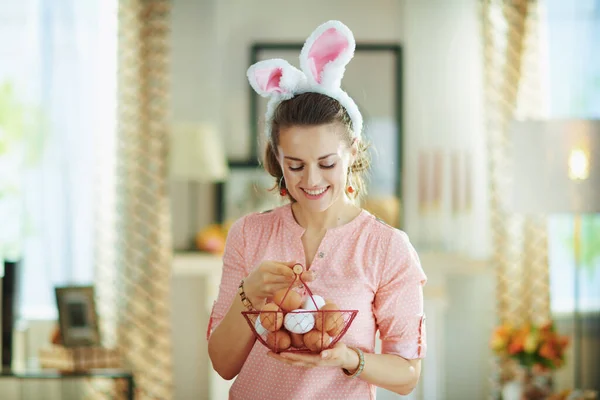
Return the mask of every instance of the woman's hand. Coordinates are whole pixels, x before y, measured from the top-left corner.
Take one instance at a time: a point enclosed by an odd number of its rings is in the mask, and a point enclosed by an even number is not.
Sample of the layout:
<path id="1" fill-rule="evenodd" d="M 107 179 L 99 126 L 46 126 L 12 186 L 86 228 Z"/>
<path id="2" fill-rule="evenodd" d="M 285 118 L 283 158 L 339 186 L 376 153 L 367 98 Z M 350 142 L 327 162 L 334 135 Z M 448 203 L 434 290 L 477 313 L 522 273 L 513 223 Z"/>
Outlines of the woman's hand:
<path id="1" fill-rule="evenodd" d="M 288 262 L 264 261 L 244 279 L 244 290 L 247 297 L 254 306 L 258 308 L 269 298 L 270 298 L 279 290 L 288 288 L 294 281 L 294 287 L 301 284 L 300 278 L 295 280 L 296 276 L 292 269 L 296 262 Z M 315 275 L 312 271 L 306 271 L 302 273 L 302 280 L 306 282 L 314 281 Z"/>
<path id="2" fill-rule="evenodd" d="M 333 348 L 322 351 L 320 354 L 310 354 L 299 352 L 282 352 L 278 354 L 273 352 L 268 352 L 266 355 L 290 365 L 308 368 L 321 367 L 331 367 L 344 368 L 352 372 L 358 368 L 359 360 L 358 355 L 352 350 L 348 348 L 345 344 L 338 342 Z"/>

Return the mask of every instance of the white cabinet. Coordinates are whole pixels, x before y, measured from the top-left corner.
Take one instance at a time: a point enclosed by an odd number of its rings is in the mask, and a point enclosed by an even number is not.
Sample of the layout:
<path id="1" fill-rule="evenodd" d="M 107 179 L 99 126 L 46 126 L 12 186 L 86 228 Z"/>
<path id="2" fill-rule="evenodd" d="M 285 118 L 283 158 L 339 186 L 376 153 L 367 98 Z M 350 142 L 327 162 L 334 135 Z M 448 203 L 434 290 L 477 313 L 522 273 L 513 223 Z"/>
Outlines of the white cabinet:
<path id="1" fill-rule="evenodd" d="M 172 324 L 175 400 L 186 400 L 190 399 L 207 400 L 216 400 L 227 399 L 229 388 L 233 381 L 227 381 L 221 378 L 213 369 L 208 356 L 206 334 L 210 312 L 217 295 L 221 277 L 222 263 L 220 257 L 199 253 L 176 253 L 173 260 L 172 283 Z"/>

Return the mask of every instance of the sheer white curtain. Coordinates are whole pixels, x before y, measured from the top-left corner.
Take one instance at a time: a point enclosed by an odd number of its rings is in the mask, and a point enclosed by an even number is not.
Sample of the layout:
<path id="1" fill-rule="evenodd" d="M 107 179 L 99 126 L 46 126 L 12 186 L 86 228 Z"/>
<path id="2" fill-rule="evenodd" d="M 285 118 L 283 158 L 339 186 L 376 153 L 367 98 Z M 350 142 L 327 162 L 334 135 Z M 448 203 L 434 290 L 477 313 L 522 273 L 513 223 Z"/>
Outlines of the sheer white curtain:
<path id="1" fill-rule="evenodd" d="M 116 98 L 116 46 L 117 34 L 116 0 L 22 0 L 4 3 L 0 8 L 3 24 L 0 48 L 6 49 L 1 58 L 0 81 L 11 78 L 30 103 L 38 105 L 46 120 L 41 128 L 45 141 L 42 156 L 35 166 L 25 171 L 22 181 L 24 198 L 25 236 L 22 257 L 23 266 L 21 278 L 21 318 L 56 318 L 56 311 L 53 287 L 57 284 L 87 284 L 93 282 L 94 260 L 94 218 L 97 181 L 102 179 L 102 170 L 96 166 L 106 164 L 114 142 Z"/>

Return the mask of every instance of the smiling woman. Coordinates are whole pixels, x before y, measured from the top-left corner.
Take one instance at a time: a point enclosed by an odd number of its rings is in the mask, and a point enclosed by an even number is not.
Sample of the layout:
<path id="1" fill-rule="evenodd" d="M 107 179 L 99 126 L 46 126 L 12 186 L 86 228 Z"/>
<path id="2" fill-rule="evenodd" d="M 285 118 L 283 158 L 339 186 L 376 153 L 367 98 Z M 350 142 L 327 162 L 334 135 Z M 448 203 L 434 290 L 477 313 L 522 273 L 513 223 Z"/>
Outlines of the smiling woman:
<path id="1" fill-rule="evenodd" d="M 329 21 L 316 29 L 306 42 L 300 57 L 302 72 L 281 59 L 260 61 L 248 68 L 248 79 L 254 90 L 269 100 L 266 114 L 264 167 L 278 186 L 280 196 L 289 198 L 292 203 L 264 213 L 252 212 L 237 220 L 230 228 L 223 258 L 223 272 L 218 298 L 211 313 L 207 334 L 209 355 L 215 370 L 225 379 L 236 379 L 230 390 L 229 399 L 252 398 L 268 399 L 295 398 L 329 399 L 333 396 L 343 398 L 374 398 L 377 386 L 403 395 L 410 393 L 419 381 L 421 360 L 426 354 L 425 319 L 423 308 L 423 286 L 427 280 L 414 249 L 405 233 L 389 226 L 358 206 L 355 200 L 364 193 L 363 175 L 369 166 L 362 126 L 362 115 L 354 101 L 340 87 L 346 64 L 352 59 L 355 46 L 354 39 L 349 29 L 339 21 Z M 331 349 L 311 347 L 311 339 L 323 335 L 316 328 L 303 334 L 304 345 L 318 354 L 266 354 L 244 317 L 243 313 L 269 310 L 277 312 L 278 305 L 271 302 L 278 292 L 293 285 L 295 263 L 306 266 L 302 280 L 327 301 L 342 310 L 357 310 L 356 318 L 342 339 Z M 274 335 L 286 337 L 289 326 L 273 324 Z M 376 334 L 382 341 L 381 352 L 375 351 Z"/>

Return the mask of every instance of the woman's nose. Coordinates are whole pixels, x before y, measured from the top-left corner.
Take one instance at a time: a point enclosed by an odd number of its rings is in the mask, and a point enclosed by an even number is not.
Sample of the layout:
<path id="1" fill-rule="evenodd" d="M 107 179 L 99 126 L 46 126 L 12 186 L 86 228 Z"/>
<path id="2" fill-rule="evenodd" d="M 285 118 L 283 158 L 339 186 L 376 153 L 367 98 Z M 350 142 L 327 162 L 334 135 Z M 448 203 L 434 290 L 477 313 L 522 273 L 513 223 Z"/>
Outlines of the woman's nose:
<path id="1" fill-rule="evenodd" d="M 321 175 L 319 169 L 314 167 L 310 167 L 308 168 L 307 169 L 307 184 L 308 188 L 311 188 L 316 186 L 319 184 L 321 179 Z"/>

